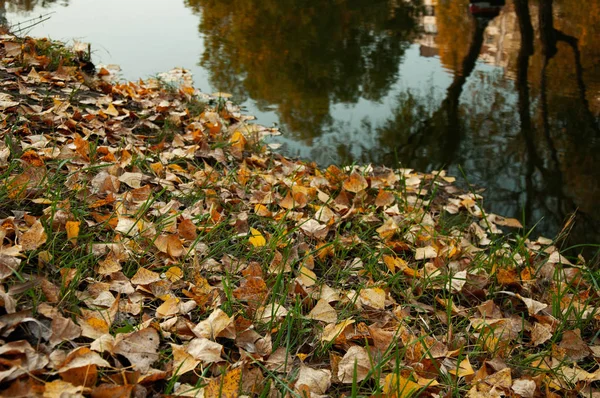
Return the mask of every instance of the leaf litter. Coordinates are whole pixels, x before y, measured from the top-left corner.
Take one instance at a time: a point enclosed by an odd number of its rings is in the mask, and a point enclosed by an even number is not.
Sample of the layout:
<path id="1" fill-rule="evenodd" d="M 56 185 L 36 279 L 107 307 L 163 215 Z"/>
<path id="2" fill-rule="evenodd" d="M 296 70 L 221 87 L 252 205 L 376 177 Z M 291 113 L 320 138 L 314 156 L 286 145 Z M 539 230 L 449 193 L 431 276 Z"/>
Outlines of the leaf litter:
<path id="1" fill-rule="evenodd" d="M 406 169 L 365 166 L 319 168 L 313 163 L 290 159 L 271 152 L 262 139 L 279 131 L 254 124 L 223 93 L 203 94 L 193 87 L 189 73 L 179 68 L 157 80 L 118 83 L 104 67 L 93 77 L 81 71 L 76 52 L 54 41 L 1 36 L 0 153 L 1 194 L 0 227 L 0 395 L 8 397 L 90 396 L 94 397 L 193 396 L 203 397 L 282 396 L 431 396 L 573 396 L 598 393 L 600 366 L 598 277 L 581 257 L 570 263 L 548 239 L 533 240 L 506 232 L 506 228 L 523 228 L 518 220 L 485 213 L 480 194 L 460 192 L 443 170 L 425 174 Z"/>

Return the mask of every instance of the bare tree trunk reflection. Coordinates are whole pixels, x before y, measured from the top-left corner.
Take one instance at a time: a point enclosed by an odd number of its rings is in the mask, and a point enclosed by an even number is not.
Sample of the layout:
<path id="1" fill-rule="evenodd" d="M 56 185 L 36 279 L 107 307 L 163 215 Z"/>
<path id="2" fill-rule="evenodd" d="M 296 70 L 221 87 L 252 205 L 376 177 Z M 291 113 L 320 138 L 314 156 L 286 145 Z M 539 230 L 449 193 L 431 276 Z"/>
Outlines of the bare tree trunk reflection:
<path id="1" fill-rule="evenodd" d="M 534 35 L 529 9 L 528 0 L 515 0 L 515 10 L 519 27 L 521 41 L 517 61 L 516 85 L 518 92 L 518 110 L 521 128 L 521 132 L 524 138 L 528 155 L 526 172 L 525 177 L 526 189 L 525 214 L 527 224 L 531 221 L 533 210 L 533 200 L 535 193 L 533 178 L 536 168 L 543 171 L 543 164 L 536 150 L 535 141 L 533 133 L 530 110 L 530 97 L 528 80 L 529 64 L 530 57 L 533 55 L 534 49 L 533 43 Z"/>

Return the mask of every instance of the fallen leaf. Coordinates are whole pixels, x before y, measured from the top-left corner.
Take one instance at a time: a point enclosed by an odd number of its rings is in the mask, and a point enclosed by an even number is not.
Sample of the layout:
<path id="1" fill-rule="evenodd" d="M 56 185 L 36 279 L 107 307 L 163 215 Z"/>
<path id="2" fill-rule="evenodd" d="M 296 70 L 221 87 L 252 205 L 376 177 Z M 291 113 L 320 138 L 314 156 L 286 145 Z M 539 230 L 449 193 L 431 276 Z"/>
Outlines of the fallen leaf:
<path id="1" fill-rule="evenodd" d="M 366 179 L 361 175 L 356 172 L 353 172 L 348 179 L 343 182 L 343 187 L 347 192 L 357 193 L 364 190 L 368 187 L 368 183 Z"/>
<path id="2" fill-rule="evenodd" d="M 312 393 L 318 394 L 320 395 L 325 394 L 331 385 L 331 371 L 327 369 L 314 369 L 302 364 L 295 385 L 296 390 L 302 391 L 302 386 L 306 388 Z"/>
<path id="3" fill-rule="evenodd" d="M 200 322 L 193 328 L 193 332 L 196 336 L 214 340 L 218 337 L 223 337 L 233 339 L 235 338 L 234 318 L 230 317 L 221 309 L 218 308 L 212 312 L 208 318 Z"/>
<path id="4" fill-rule="evenodd" d="M 337 313 L 335 309 L 324 299 L 320 299 L 307 316 L 307 318 L 324 322 L 329 323 L 333 323 L 337 322 Z"/>
<path id="5" fill-rule="evenodd" d="M 234 398 L 239 397 L 239 391 L 242 373 L 242 368 L 237 368 L 227 372 L 223 375 L 211 380 L 205 388 L 204 393 L 205 397 Z"/>
<path id="6" fill-rule="evenodd" d="M 135 275 L 131 279 L 131 283 L 135 285 L 148 285 L 152 283 L 156 282 L 160 280 L 160 274 L 149 270 L 145 268 L 139 268 Z"/>
<path id="7" fill-rule="evenodd" d="M 170 343 L 173 354 L 173 364 L 174 376 L 179 376 L 194 370 L 200 363 L 201 361 L 195 358 L 189 353 L 187 351 L 185 346 L 178 345 Z"/>
<path id="8" fill-rule="evenodd" d="M 35 250 L 41 246 L 45 243 L 47 239 L 47 235 L 42 224 L 39 220 L 36 220 L 34 224 L 23 234 L 20 240 L 21 247 L 23 251 Z"/>
<path id="9" fill-rule="evenodd" d="M 249 242 L 255 247 L 262 247 L 266 245 L 266 240 L 262 234 L 257 230 L 253 228 L 250 228 L 250 232 L 251 236 L 250 235 Z"/>
<path id="10" fill-rule="evenodd" d="M 223 348 L 222 344 L 217 343 L 206 338 L 200 337 L 202 338 L 195 338 L 185 347 L 188 354 L 193 358 L 206 364 L 215 362 L 219 362 L 222 360 L 221 355 Z"/>
<path id="11" fill-rule="evenodd" d="M 432 246 L 426 246 L 428 247 L 417 248 L 415 252 L 415 259 L 417 260 L 430 259 L 436 258 L 438 255 L 437 250 Z"/>
<path id="12" fill-rule="evenodd" d="M 519 379 L 515 379 L 512 384 L 511 389 L 517 394 L 524 398 L 534 398 L 536 390 L 536 385 L 535 381 L 528 379 L 521 378 Z"/>
<path id="13" fill-rule="evenodd" d="M 470 363 L 468 356 L 467 356 L 459 363 L 457 368 L 453 368 L 449 369 L 449 373 L 456 375 L 458 377 L 462 377 L 471 375 L 475 373 Z"/>
<path id="14" fill-rule="evenodd" d="M 132 333 L 124 337 L 117 335 L 115 344 L 112 353 L 122 355 L 128 359 L 134 369 L 138 370 L 143 373 L 146 373 L 154 362 L 159 359 L 158 349 L 160 341 L 157 331 L 152 328 L 146 328 L 136 332 Z"/>
<path id="15" fill-rule="evenodd" d="M 384 290 L 380 288 L 368 288 L 366 289 L 361 289 L 359 293 L 359 301 L 362 305 L 370 307 L 374 309 L 381 310 L 385 309 L 385 302 L 386 294 Z"/>
<path id="16" fill-rule="evenodd" d="M 415 392 L 420 390 L 421 386 L 418 384 L 400 375 L 396 374 L 387 374 L 384 380 L 383 390 L 384 394 L 388 397 L 401 398 L 406 398 L 413 397 Z"/>
<path id="17" fill-rule="evenodd" d="M 45 388 L 43 396 L 45 398 L 58 398 L 71 397 L 69 398 L 83 397 L 84 386 L 75 386 L 68 382 L 58 379 L 51 382 L 45 383 Z"/>
<path id="18" fill-rule="evenodd" d="M 77 243 L 77 239 L 79 235 L 80 227 L 80 222 L 78 221 L 67 221 L 65 226 L 68 240 L 75 244 Z"/>
<path id="19" fill-rule="evenodd" d="M 154 242 L 154 244 L 161 252 L 165 253 L 174 258 L 181 257 L 185 252 L 184 248 L 180 240 L 177 236 L 170 234 L 162 234 L 157 236 Z"/>
<path id="20" fill-rule="evenodd" d="M 321 341 L 331 342 L 339 336 L 347 327 L 351 325 L 355 322 L 351 317 L 347 319 L 342 321 L 336 324 L 331 324 L 327 325 L 324 329 L 321 337 Z"/>
<path id="21" fill-rule="evenodd" d="M 372 367 L 371 364 L 371 360 L 365 348 L 358 346 L 351 346 L 338 364 L 338 369 L 337 378 L 343 383 L 349 384 L 355 382 L 353 381 L 359 382 L 365 379 L 369 373 Z"/>

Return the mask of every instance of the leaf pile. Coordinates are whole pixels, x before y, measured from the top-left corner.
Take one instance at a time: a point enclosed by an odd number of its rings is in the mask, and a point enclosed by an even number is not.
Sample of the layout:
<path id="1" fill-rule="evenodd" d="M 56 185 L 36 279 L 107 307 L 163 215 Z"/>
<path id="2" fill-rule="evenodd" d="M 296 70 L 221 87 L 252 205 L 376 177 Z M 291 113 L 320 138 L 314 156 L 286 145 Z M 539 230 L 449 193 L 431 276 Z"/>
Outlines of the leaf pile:
<path id="1" fill-rule="evenodd" d="M 519 221 L 485 213 L 480 195 L 458 191 L 444 171 L 429 174 L 371 166 L 319 169 L 316 165 L 271 154 L 261 138 L 278 132 L 255 124 L 221 95 L 209 96 L 194 90 L 188 73 L 179 69 L 157 81 L 114 83 L 106 69 L 88 77 L 74 61 L 74 54 L 55 42 L 51 54 L 41 54 L 39 41 L 1 36 L 0 155 L 0 395 L 8 397 L 65 396 L 120 397 L 160 395 L 209 397 L 268 396 L 322 397 L 351 396 L 405 397 L 409 396 L 532 397 L 598 394 L 600 346 L 598 342 L 598 277 L 580 257 L 574 265 L 550 241 L 503 234 L 505 227 L 520 227 Z"/>

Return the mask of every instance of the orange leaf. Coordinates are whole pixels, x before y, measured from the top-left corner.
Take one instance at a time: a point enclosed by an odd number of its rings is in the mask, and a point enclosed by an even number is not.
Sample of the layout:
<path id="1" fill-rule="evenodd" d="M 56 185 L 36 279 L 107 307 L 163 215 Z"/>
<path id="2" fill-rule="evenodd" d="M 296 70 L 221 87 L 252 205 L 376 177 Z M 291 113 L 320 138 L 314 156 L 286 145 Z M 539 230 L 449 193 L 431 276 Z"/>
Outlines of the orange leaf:
<path id="1" fill-rule="evenodd" d="M 346 191 L 356 193 L 360 192 L 368 187 L 368 183 L 364 177 L 356 172 L 353 172 L 349 178 L 343 183 L 343 187 Z"/>
<path id="2" fill-rule="evenodd" d="M 66 223 L 66 227 L 67 237 L 74 245 L 76 244 L 80 229 L 80 222 L 78 221 L 67 221 Z"/>
<path id="3" fill-rule="evenodd" d="M 76 151 L 84 160 L 89 161 L 89 142 L 83 139 L 78 135 L 76 133 L 74 140 Z"/>
<path id="4" fill-rule="evenodd" d="M 391 192 L 383 190 L 380 189 L 380 190 L 375 200 L 375 205 L 378 207 L 389 206 L 394 203 L 395 199 L 395 197 Z"/>

